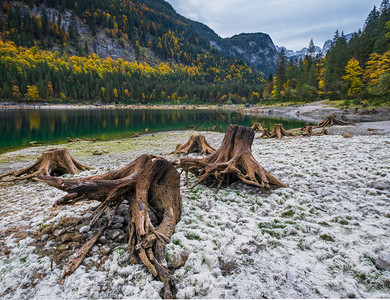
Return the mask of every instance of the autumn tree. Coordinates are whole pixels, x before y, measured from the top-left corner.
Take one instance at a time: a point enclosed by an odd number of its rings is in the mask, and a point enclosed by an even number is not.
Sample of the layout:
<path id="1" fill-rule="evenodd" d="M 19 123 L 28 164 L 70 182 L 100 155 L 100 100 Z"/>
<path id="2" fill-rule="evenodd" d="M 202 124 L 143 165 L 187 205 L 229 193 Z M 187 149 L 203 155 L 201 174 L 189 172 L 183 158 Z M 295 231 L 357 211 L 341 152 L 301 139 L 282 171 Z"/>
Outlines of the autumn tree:
<path id="1" fill-rule="evenodd" d="M 34 85 L 30 86 L 31 85 L 27 86 L 27 91 L 26 95 L 27 99 L 32 101 L 34 102 L 39 99 L 39 95 L 37 86 Z"/>
<path id="2" fill-rule="evenodd" d="M 354 58 L 352 58 L 348 63 L 346 67 L 345 66 L 345 71 L 346 75 L 345 75 L 341 78 L 347 83 L 348 87 L 348 96 L 350 96 L 355 97 L 360 95 L 364 86 L 362 80 L 363 71 L 359 64 L 358 60 Z"/>

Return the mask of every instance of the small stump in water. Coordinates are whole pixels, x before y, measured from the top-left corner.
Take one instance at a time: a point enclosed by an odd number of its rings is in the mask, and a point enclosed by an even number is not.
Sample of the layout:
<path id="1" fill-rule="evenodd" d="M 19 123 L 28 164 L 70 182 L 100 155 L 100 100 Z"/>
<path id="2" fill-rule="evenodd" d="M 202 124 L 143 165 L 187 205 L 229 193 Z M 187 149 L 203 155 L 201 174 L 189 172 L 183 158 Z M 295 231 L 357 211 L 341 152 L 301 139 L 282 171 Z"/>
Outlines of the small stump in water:
<path id="1" fill-rule="evenodd" d="M 208 143 L 203 135 L 192 135 L 188 141 L 184 144 L 179 144 L 177 145 L 175 151 L 169 154 L 184 154 L 186 155 L 190 153 L 200 153 L 201 155 L 214 153 L 216 150 Z"/>
<path id="2" fill-rule="evenodd" d="M 85 165 L 79 162 L 72 157 L 69 152 L 67 148 L 57 148 L 44 151 L 38 159 L 34 164 L 28 167 L 6 173 L 1 174 L 0 177 L 1 181 L 8 182 L 21 180 L 28 179 L 35 177 L 38 175 L 55 176 L 60 176 L 67 173 L 72 174 L 76 174 L 82 171 L 91 169 L 91 167 Z M 11 177 L 4 180 L 2 179 L 7 177 Z"/>
<path id="3" fill-rule="evenodd" d="M 219 149 L 214 153 L 205 158 L 184 158 L 180 160 L 179 167 L 186 172 L 186 184 L 188 180 L 188 172 L 192 173 L 199 178 L 198 182 L 193 185 L 192 188 L 203 182 L 212 186 L 217 185 L 217 190 L 219 190 L 223 184 L 229 185 L 235 181 L 240 180 L 247 184 L 253 185 L 259 187 L 268 189 L 272 187 L 285 187 L 287 186 L 268 172 L 256 161 L 251 152 L 251 148 L 255 134 L 251 128 L 237 125 L 229 125 Z"/>
<path id="4" fill-rule="evenodd" d="M 108 225 L 104 226 L 87 242 L 69 260 L 60 283 L 64 283 L 65 277 L 73 273 L 83 261 L 88 252 L 103 234 L 111 225 L 121 204 L 125 199 L 129 203 L 129 207 L 127 219 L 128 225 L 127 235 L 128 239 L 128 251 L 130 255 L 130 262 L 134 263 L 141 262 L 146 266 L 153 276 L 159 278 L 165 285 L 162 293 L 164 298 L 174 298 L 175 292 L 173 278 L 165 264 L 165 246 L 169 242 L 182 213 L 182 204 L 180 192 L 180 176 L 172 164 L 163 158 L 150 155 L 142 155 L 134 161 L 120 169 L 100 175 L 85 178 L 65 179 L 39 175 L 37 179 L 69 193 L 55 202 L 55 206 L 75 203 L 81 201 L 95 200 L 102 203 L 94 211 L 90 223 L 90 227 L 94 224 L 106 213 L 108 220 Z M 151 211 L 155 215 L 155 220 L 153 225 L 150 215 Z"/>

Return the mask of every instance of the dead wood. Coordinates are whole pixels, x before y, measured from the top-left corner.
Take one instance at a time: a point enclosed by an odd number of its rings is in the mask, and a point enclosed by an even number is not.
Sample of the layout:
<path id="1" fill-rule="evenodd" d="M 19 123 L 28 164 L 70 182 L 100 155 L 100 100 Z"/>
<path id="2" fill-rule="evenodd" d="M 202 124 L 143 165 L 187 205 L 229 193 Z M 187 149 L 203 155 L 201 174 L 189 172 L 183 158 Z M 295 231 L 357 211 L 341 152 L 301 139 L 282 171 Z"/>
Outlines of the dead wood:
<path id="1" fill-rule="evenodd" d="M 345 125 L 352 124 L 351 122 L 347 122 L 337 119 L 335 114 L 328 114 L 323 121 L 318 123 L 315 127 L 315 128 L 322 127 L 330 127 L 334 125 Z"/>
<path id="2" fill-rule="evenodd" d="M 94 212 L 90 221 L 91 227 L 106 212 L 109 221 L 107 226 L 101 228 L 99 232 L 92 238 L 71 258 L 66 266 L 60 283 L 64 282 L 66 276 L 74 272 L 99 238 L 110 226 L 121 204 L 125 199 L 129 203 L 128 218 L 128 251 L 130 255 L 130 263 L 142 262 L 152 274 L 164 283 L 163 298 L 174 298 L 174 287 L 173 278 L 166 265 L 164 255 L 165 247 L 173 234 L 177 223 L 179 222 L 182 210 L 182 205 L 180 193 L 180 178 L 178 173 L 171 163 L 163 158 L 150 155 L 142 155 L 134 161 L 120 169 L 100 175 L 75 179 L 65 179 L 46 176 L 38 176 L 37 179 L 69 193 L 55 202 L 55 206 L 75 203 L 84 200 L 95 200 L 101 202 Z M 156 217 L 156 221 L 153 225 L 149 215 L 151 211 Z"/>
<path id="3" fill-rule="evenodd" d="M 271 132 L 266 128 L 264 128 L 262 132 L 262 134 L 257 138 L 270 138 L 271 136 Z"/>
<path id="4" fill-rule="evenodd" d="M 253 127 L 251 127 L 254 132 L 264 132 L 264 130 L 265 130 L 261 124 L 261 123 L 256 122 L 251 126 Z"/>
<path id="5" fill-rule="evenodd" d="M 251 128 L 237 125 L 229 125 L 229 126 L 220 147 L 216 152 L 205 158 L 184 158 L 180 160 L 179 167 L 186 172 L 186 184 L 188 180 L 188 172 L 192 173 L 200 179 L 191 187 L 194 187 L 203 182 L 212 186 L 217 185 L 217 191 L 224 185 L 229 185 L 235 181 L 240 180 L 248 184 L 268 189 L 272 187 L 285 187 L 287 186 L 268 172 L 256 161 L 251 152 L 251 148 L 255 134 Z"/>
<path id="6" fill-rule="evenodd" d="M 1 174 L 0 177 L 1 181 L 7 181 L 5 182 L 15 181 L 33 178 L 38 175 L 55 176 L 60 176 L 67 173 L 72 174 L 76 174 L 82 171 L 91 169 L 91 167 L 85 165 L 79 162 L 72 157 L 69 152 L 67 148 L 57 148 L 44 151 L 34 164 L 28 167 L 6 173 Z M 2 179 L 6 177 L 11 177 L 7 179 Z"/>
<path id="7" fill-rule="evenodd" d="M 283 124 L 274 124 L 274 127 L 270 134 L 271 139 L 272 138 L 277 137 L 278 139 L 282 139 L 285 136 L 292 136 L 294 135 L 284 129 Z"/>
<path id="8" fill-rule="evenodd" d="M 190 153 L 199 153 L 202 155 L 214 153 L 216 150 L 208 143 L 203 135 L 192 135 L 188 141 L 184 144 L 179 144 L 177 145 L 175 151 L 169 154 L 184 154 L 186 155 Z"/>

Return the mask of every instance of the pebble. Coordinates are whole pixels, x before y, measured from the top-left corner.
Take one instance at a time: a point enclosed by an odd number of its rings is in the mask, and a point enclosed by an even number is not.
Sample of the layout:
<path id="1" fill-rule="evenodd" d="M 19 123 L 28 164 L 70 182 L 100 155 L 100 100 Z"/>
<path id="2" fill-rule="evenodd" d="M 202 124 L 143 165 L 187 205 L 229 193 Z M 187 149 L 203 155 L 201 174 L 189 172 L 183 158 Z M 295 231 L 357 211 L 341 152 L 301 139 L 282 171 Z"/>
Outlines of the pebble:
<path id="1" fill-rule="evenodd" d="M 390 254 L 383 254 L 379 255 L 376 261 L 375 265 L 378 269 L 386 271 L 390 271 Z"/>
<path id="2" fill-rule="evenodd" d="M 88 225 L 84 226 L 82 226 L 79 230 L 80 233 L 85 233 L 89 231 L 90 231 L 90 226 Z"/>
<path id="3" fill-rule="evenodd" d="M 116 223 L 123 223 L 125 222 L 125 218 L 123 216 L 115 215 L 113 219 L 113 220 L 114 225 Z"/>
<path id="4" fill-rule="evenodd" d="M 103 255 L 107 255 L 111 250 L 112 249 L 108 246 L 106 245 L 102 245 L 104 246 L 100 247 L 100 253 Z"/>
<path id="5" fill-rule="evenodd" d="M 106 243 L 107 241 L 106 237 L 104 235 L 100 237 L 98 241 L 101 243 Z"/>
<path id="6" fill-rule="evenodd" d="M 122 234 L 125 233 L 122 230 L 118 229 L 112 229 L 114 230 L 109 230 L 106 234 L 109 238 L 113 240 L 117 238 Z"/>
<path id="7" fill-rule="evenodd" d="M 54 236 L 58 237 L 59 236 L 65 233 L 66 231 L 63 229 L 58 229 L 53 232 Z"/>

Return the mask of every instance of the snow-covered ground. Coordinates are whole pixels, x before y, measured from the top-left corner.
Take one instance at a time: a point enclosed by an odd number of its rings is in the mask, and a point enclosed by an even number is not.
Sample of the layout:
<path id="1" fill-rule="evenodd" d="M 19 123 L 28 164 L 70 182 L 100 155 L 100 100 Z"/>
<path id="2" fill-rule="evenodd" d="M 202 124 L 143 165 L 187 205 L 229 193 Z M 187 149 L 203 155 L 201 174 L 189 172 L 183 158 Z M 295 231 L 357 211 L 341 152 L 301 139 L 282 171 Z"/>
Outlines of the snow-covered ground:
<path id="1" fill-rule="evenodd" d="M 339 135 L 306 138 L 255 140 L 251 151 L 262 166 L 290 186 L 266 192 L 239 183 L 218 192 L 201 185 L 192 190 L 182 185 L 183 215 L 166 250 L 168 258 L 184 250 L 190 253 L 187 263 L 174 273 L 179 298 L 388 298 L 390 294 L 390 271 L 380 270 L 374 265 L 379 256 L 390 253 L 390 138 L 386 136 L 356 136 L 345 138 Z M 75 273 L 69 276 L 63 286 L 57 283 L 63 272 L 62 267 L 52 262 L 50 257 L 42 256 L 34 245 L 39 230 L 49 224 L 57 224 L 63 216 L 81 216 L 93 203 L 54 210 L 50 206 L 65 193 L 42 183 L 24 181 L 15 183 L 0 183 L 0 297 L 4 299 L 89 298 L 159 298 L 162 283 L 154 279 L 142 265 L 127 264 L 126 242 L 110 252 L 104 263 L 96 247 Z M 83 163 L 93 166 L 93 170 L 76 175 L 78 177 L 101 173 L 123 166 L 144 153 L 164 156 L 172 160 L 177 157 L 167 154 L 175 149 L 176 144 L 186 142 L 193 131 L 179 131 L 144 136 L 134 139 L 105 142 L 82 142 L 65 145 L 74 157 Z M 0 155 L 0 173 L 29 165 L 45 150 L 53 147 L 41 146 L 7 153 Z M 223 137 L 222 133 L 202 132 L 211 145 L 217 148 Z M 104 151 L 103 156 L 92 156 L 94 150 Z M 50 250 L 55 244 L 49 240 L 45 247 Z"/>

